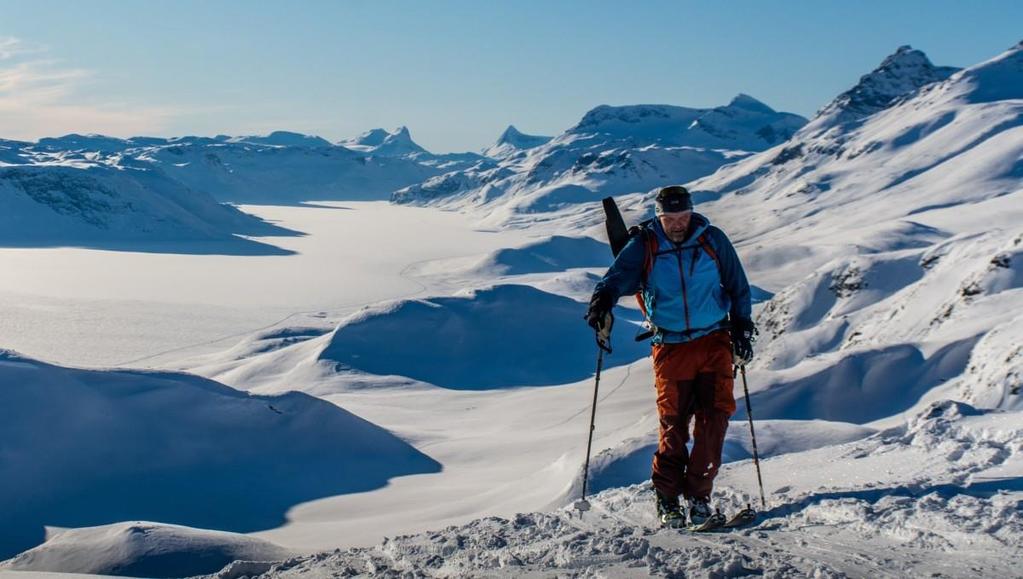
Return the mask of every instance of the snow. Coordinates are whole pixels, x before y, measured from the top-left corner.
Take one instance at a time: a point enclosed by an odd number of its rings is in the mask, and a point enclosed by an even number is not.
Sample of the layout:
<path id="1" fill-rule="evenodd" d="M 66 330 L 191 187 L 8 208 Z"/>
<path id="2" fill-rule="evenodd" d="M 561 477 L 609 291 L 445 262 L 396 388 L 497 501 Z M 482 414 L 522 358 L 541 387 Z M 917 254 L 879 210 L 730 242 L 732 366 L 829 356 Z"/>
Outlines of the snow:
<path id="1" fill-rule="evenodd" d="M 195 375 L 147 371 L 83 370 L 49 365 L 9 352 L 0 353 L 0 435 L 4 460 L 0 467 L 0 506 L 5 522 L 0 532 L 0 555 L 12 556 L 39 543 L 42 526 L 82 527 L 128 519 L 143 519 L 249 533 L 279 525 L 290 505 L 318 498 L 379 488 L 394 476 L 438 471 L 441 465 L 385 430 L 325 401 L 295 392 L 274 396 L 253 396 Z"/>
<path id="2" fill-rule="evenodd" d="M 243 142 L 276 146 L 285 147 L 310 147 L 314 148 L 323 147 L 330 147 L 331 143 L 322 137 L 307 135 L 286 131 L 275 131 L 265 136 L 255 136 L 237 137 L 227 140 L 230 142 Z"/>
<path id="3" fill-rule="evenodd" d="M 592 498 L 593 510 L 580 516 L 572 509 L 481 518 L 464 525 L 390 538 L 370 547 L 344 549 L 315 557 L 294 559 L 275 565 L 261 577 L 321 577 L 363 573 L 383 575 L 414 571 L 431 576 L 586 576 L 595 572 L 609 576 L 746 576 L 798 577 L 1013 576 L 1023 559 L 1015 547 L 1023 534 L 1019 428 L 1010 416 L 980 412 L 967 406 L 938 405 L 902 427 L 843 444 L 777 456 L 762 461 L 772 505 L 755 527 L 721 535 L 697 536 L 661 528 L 655 521 L 649 483 L 609 489 Z M 744 461 L 724 465 L 720 478 L 724 486 L 722 502 L 736 508 L 752 500 L 752 464 Z"/>
<path id="4" fill-rule="evenodd" d="M 401 126 L 391 133 L 380 129 L 374 129 L 352 140 L 342 141 L 339 144 L 348 148 L 372 155 L 383 156 L 401 156 L 416 153 L 425 153 L 426 151 L 412 140 L 411 135 L 407 127 Z"/>
<path id="5" fill-rule="evenodd" d="M 130 248 L 144 251 L 162 245 L 161 250 L 176 251 L 171 242 L 210 241 L 205 250 L 234 254 L 280 255 L 286 253 L 273 246 L 248 240 L 236 235 L 297 235 L 292 231 L 267 223 L 191 190 L 159 173 L 129 170 L 101 165 L 82 167 L 28 164 L 0 167 L 0 246 L 81 246 L 114 249 Z M 176 250 L 193 251 L 182 243 Z"/>
<path id="6" fill-rule="evenodd" d="M 554 385 L 584 379 L 593 368 L 592 333 L 581 321 L 586 305 L 574 300 L 541 291 L 530 286 L 509 284 L 466 291 L 452 297 L 398 302 L 363 311 L 340 323 L 319 355 L 319 361 L 380 375 L 396 374 L 448 388 L 470 390 L 520 386 Z M 619 354 L 614 360 L 632 361 L 648 354 L 647 346 L 630 340 L 627 331 L 620 331 L 613 343 Z"/>
<path id="7" fill-rule="evenodd" d="M 513 156 L 523 151 L 543 145 L 550 141 L 553 137 L 530 135 L 522 133 L 511 124 L 506 129 L 493 145 L 483 150 L 482 155 L 496 159 L 501 159 Z"/>
<path id="8" fill-rule="evenodd" d="M 268 561 L 287 559 L 293 553 L 269 542 L 238 534 L 138 521 L 78 529 L 53 531 L 44 545 L 21 554 L 8 562 L 6 567 L 12 570 L 29 569 L 35 572 L 56 571 L 72 568 L 91 575 L 121 575 L 155 577 L 179 577 L 202 574 L 221 569 L 237 560 Z M 29 573 L 9 573 L 13 577 L 28 577 Z M 8 575 L 0 570 L 0 577 Z"/>
<path id="9" fill-rule="evenodd" d="M 475 230 L 471 221 L 460 215 L 374 203 L 321 203 L 315 206 L 282 207 L 240 206 L 243 210 L 303 232 L 304 236 L 261 238 L 289 256 L 221 255 L 206 244 L 168 243 L 166 253 L 116 252 L 63 248 L 0 248 L 0 340 L 0 344 L 38 358 L 62 363 L 109 366 L 137 360 L 146 364 L 179 357 L 226 349 L 258 329 L 284 322 L 330 326 L 367 303 L 421 295 L 428 288 L 407 273 L 421 262 L 464 256 L 524 242 L 525 234 L 497 234 Z"/>
<path id="10" fill-rule="evenodd" d="M 602 196 L 644 192 L 668 183 L 681 183 L 707 175 L 725 164 L 785 140 L 806 123 L 801 116 L 777 112 L 747 95 L 739 95 L 730 104 L 712 109 L 699 109 L 667 105 L 599 106 L 586 113 L 578 123 L 541 145 L 537 139 L 513 146 L 502 139 L 489 151 L 498 161 L 460 168 L 395 191 L 391 198 L 394 202 L 431 205 L 463 211 L 476 211 L 488 215 L 484 223 L 490 227 L 528 227 L 543 219 L 561 219 L 541 215 L 570 210 L 599 200 Z M 516 130 L 514 142 L 520 137 Z"/>
<path id="11" fill-rule="evenodd" d="M 855 86 L 840 95 L 830 103 L 821 109 L 815 117 L 801 132 L 808 135 L 822 132 L 836 124 L 854 122 L 878 112 L 890 106 L 895 100 L 912 93 L 921 87 L 947 78 L 959 69 L 952 67 L 935 67 L 923 52 L 906 45 L 898 48 L 895 53 L 888 56 L 875 70 L 863 76 Z"/>
<path id="12" fill-rule="evenodd" d="M 217 576 L 745 576 L 800 577 L 1017 576 L 1023 562 L 1021 368 L 1023 95 L 1018 45 L 989 61 L 955 72 L 903 46 L 805 125 L 743 94 L 715 110 L 653 105 L 594 108 L 578 125 L 549 141 L 492 160 L 407 154 L 368 156 L 335 146 L 323 154 L 414 164 L 429 175 L 396 192 L 394 199 L 458 211 L 363 202 L 240 208 L 304 236 L 254 238 L 290 253 L 276 256 L 21 248 L 0 251 L 0 314 L 0 344 L 17 346 L 30 335 L 40 350 L 0 358 L 0 456 L 24 457 L 0 475 L 0 495 L 21 509 L 16 530 L 25 567 L 118 573 L 117 564 L 151 564 L 165 546 L 186 545 L 181 562 L 204 552 L 226 553 L 202 571 Z M 644 345 L 631 341 L 639 314 L 627 298 L 616 311 L 615 353 L 605 358 L 598 392 L 590 476 L 592 510 L 581 514 L 568 506 L 580 495 L 593 389 L 596 348 L 581 318 L 589 291 L 607 264 L 598 198 L 613 191 L 630 224 L 649 216 L 652 189 L 668 181 L 687 181 L 702 212 L 735 239 L 759 298 L 757 356 L 747 373 L 767 501 L 755 526 L 699 537 L 660 528 L 655 519 L 648 467 L 657 431 L 652 370 Z M 182 146 L 182 176 L 209 151 L 245 174 L 287 176 L 280 168 L 314 149 L 295 144 L 270 145 L 218 138 L 132 143 L 156 156 Z M 739 409 L 729 426 L 714 504 L 728 513 L 759 501 L 741 379 L 736 382 Z M 137 162 L 3 141 L 0 160 L 85 171 L 98 164 L 120 172 Z M 161 498 L 121 503 L 64 499 L 84 514 L 31 503 L 35 491 L 70 489 L 72 480 L 102 497 L 129 498 L 162 490 Z M 77 348 L 86 364 L 127 352 L 131 341 L 139 352 L 128 367 L 83 369 L 49 364 Z M 143 329 L 118 336 L 112 326 L 67 324 L 102 300 L 107 313 Z M 121 485 L 166 472 L 187 474 L 189 484 L 125 492 Z M 224 463 L 248 468 L 242 493 L 217 495 Z M 412 137 L 402 130 L 371 132 L 349 147 L 375 147 Z M 281 474 L 266 463 L 302 450 L 313 466 Z M 150 555 L 130 550 L 134 528 L 148 529 Z M 218 335 L 197 321 L 218 310 L 225 320 Z M 252 539 L 262 541 L 254 554 L 233 551 Z M 216 569 L 232 555 L 254 560 Z M 174 348 L 165 348 L 160 333 L 176 335 Z M 350 473 L 369 460 L 365 479 Z M 278 548 L 277 562 L 258 562 Z M 169 461 L 180 470 L 153 470 Z"/>

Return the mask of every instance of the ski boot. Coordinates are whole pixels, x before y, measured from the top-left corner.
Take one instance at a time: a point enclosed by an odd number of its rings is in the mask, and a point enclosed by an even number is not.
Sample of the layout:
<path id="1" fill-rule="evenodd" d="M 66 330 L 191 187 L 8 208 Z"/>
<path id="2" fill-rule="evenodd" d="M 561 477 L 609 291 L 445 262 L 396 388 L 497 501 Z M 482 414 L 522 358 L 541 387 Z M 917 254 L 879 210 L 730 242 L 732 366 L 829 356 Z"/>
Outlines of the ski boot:
<path id="1" fill-rule="evenodd" d="M 724 516 L 720 511 L 712 513 L 708 501 L 704 499 L 693 498 L 688 500 L 690 506 L 689 515 L 690 522 L 686 529 L 695 532 L 704 532 L 713 531 L 724 526 L 726 520 Z"/>
<path id="2" fill-rule="evenodd" d="M 689 525 L 694 527 L 703 525 L 713 516 L 708 501 L 694 498 L 689 500 Z"/>
<path id="3" fill-rule="evenodd" d="M 678 497 L 667 497 L 658 492 L 656 497 L 658 519 L 664 527 L 680 528 L 685 526 L 685 517 L 680 508 Z"/>

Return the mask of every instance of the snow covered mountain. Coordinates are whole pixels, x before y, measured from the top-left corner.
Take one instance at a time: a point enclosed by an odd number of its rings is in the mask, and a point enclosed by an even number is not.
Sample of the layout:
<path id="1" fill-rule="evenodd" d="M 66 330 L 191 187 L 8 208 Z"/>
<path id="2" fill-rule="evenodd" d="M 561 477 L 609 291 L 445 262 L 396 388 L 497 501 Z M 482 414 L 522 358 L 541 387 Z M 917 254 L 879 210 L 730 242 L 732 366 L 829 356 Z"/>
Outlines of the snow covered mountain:
<path id="1" fill-rule="evenodd" d="M 946 79 L 959 69 L 952 67 L 937 67 L 932 64 L 924 53 L 906 45 L 900 47 L 874 70 L 861 78 L 854 87 L 843 93 L 819 111 L 811 123 L 804 130 L 805 135 L 826 129 L 832 126 L 854 122 L 891 106 L 897 99 L 913 93 L 921 87 L 931 83 Z"/>
<path id="2" fill-rule="evenodd" d="M 275 131 L 265 136 L 255 136 L 233 137 L 225 139 L 221 135 L 220 139 L 230 142 L 239 142 L 284 147 L 306 147 L 313 148 L 332 147 L 331 143 L 321 137 L 286 131 Z"/>
<path id="3" fill-rule="evenodd" d="M 0 243 L 11 245 L 78 245 L 135 248 L 156 243 L 173 252 L 175 243 L 217 240 L 231 247 L 205 251 L 284 253 L 274 247 L 235 237 L 239 235 L 295 235 L 216 201 L 287 204 L 316 199 L 370 200 L 387 198 L 392 191 L 441 172 L 429 163 L 442 163 L 439 156 L 427 163 L 404 157 L 368 156 L 330 143 L 318 137 L 278 131 L 266 136 L 226 137 L 134 137 L 130 139 L 78 134 L 42 139 L 36 143 L 0 140 Z M 443 163 L 465 163 L 451 159 Z"/>
<path id="4" fill-rule="evenodd" d="M 540 146 L 550 141 L 554 137 L 527 135 L 520 132 L 512 125 L 509 125 L 495 143 L 482 151 L 483 155 L 495 159 L 502 159 L 513 156 L 522 151 Z"/>
<path id="5" fill-rule="evenodd" d="M 656 144 L 749 151 L 757 151 L 784 141 L 807 122 L 800 116 L 788 113 L 779 113 L 749 95 L 739 94 L 728 105 L 707 109 L 699 109 L 662 105 L 644 105 L 617 107 L 603 105 L 590 111 L 567 133 L 586 135 L 594 133 L 625 141 L 633 140 L 638 144 Z"/>
<path id="6" fill-rule="evenodd" d="M 338 145 L 374 158 L 382 157 L 403 159 L 446 171 L 450 171 L 472 167 L 482 162 L 490 162 L 485 156 L 470 152 L 438 154 L 431 153 L 413 141 L 409 129 L 403 125 L 393 131 L 377 128 L 366 132 L 355 138 L 340 141 Z"/>
<path id="7" fill-rule="evenodd" d="M 820 417 L 861 421 L 883 418 L 865 407 L 855 410 L 850 396 L 896 401 L 904 410 L 937 393 L 990 408 L 1019 409 L 1020 347 L 1012 338 L 1023 303 L 1023 179 L 1023 44 L 994 58 L 943 78 L 948 69 L 932 69 L 921 55 L 904 47 L 828 106 L 788 142 L 723 169 L 691 184 L 708 202 L 705 210 L 741 240 L 751 277 L 778 291 L 757 316 L 763 332 L 755 365 L 777 405 L 760 403 L 762 416 L 784 418 Z M 863 94 L 901 68 L 911 77 L 887 84 L 908 92 L 885 95 L 888 106 L 869 114 L 849 108 L 850 95 Z"/>
<path id="8" fill-rule="evenodd" d="M 0 167 L 0 244 L 11 246 L 82 245 L 96 247 L 132 247 L 138 249 L 162 242 L 162 251 L 205 251 L 199 247 L 186 247 L 182 242 L 217 242 L 215 251 L 280 254 L 285 252 L 274 247 L 241 238 L 236 235 L 295 235 L 292 231 L 270 224 L 216 201 L 205 193 L 191 189 L 161 171 L 151 170 L 117 153 L 105 156 L 101 153 L 39 152 L 29 145 L 6 142 L 5 159 Z"/>
<path id="9" fill-rule="evenodd" d="M 436 175 L 438 170 L 405 158 L 370 156 L 338 146 L 273 145 L 255 142 L 247 137 L 242 140 L 209 143 L 202 140 L 180 140 L 172 144 L 134 149 L 127 153 L 143 163 L 158 169 L 194 189 L 207 192 L 222 201 L 254 203 L 285 204 L 311 200 L 368 200 L 385 198 L 393 189 Z"/>
<path id="10" fill-rule="evenodd" d="M 412 140 L 410 132 L 407 127 L 401 126 L 392 132 L 379 128 L 368 131 L 352 139 L 342 140 L 338 144 L 352 150 L 369 155 L 396 157 L 427 153 L 427 151 Z"/>
<path id="11" fill-rule="evenodd" d="M 506 225 L 514 221 L 516 215 L 549 212 L 596 200 L 605 195 L 647 191 L 664 183 L 689 181 L 708 174 L 725 164 L 784 141 L 804 125 L 805 119 L 796 115 L 778 112 L 747 95 L 740 95 L 727 105 L 710 109 L 697 109 L 666 105 L 600 106 L 590 111 L 575 125 L 546 143 L 538 144 L 538 139 L 526 139 L 527 148 L 500 142 L 488 151 L 500 156 L 500 162 L 447 173 L 395 192 L 391 200 L 400 203 L 434 204 L 463 209 L 487 205 L 493 223 Z"/>

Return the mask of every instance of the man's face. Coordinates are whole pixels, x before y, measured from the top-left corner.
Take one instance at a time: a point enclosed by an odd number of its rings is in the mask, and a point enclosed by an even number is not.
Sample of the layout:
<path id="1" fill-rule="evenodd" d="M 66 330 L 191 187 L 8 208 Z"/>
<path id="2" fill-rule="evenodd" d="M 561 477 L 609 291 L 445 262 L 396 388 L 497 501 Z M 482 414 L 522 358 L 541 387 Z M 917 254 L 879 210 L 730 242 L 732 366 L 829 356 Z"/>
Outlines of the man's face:
<path id="1" fill-rule="evenodd" d="M 679 243 L 685 241 L 687 231 L 691 220 L 692 211 L 686 211 L 678 212 L 669 212 L 661 214 L 659 217 L 660 222 L 669 239 L 674 242 Z"/>

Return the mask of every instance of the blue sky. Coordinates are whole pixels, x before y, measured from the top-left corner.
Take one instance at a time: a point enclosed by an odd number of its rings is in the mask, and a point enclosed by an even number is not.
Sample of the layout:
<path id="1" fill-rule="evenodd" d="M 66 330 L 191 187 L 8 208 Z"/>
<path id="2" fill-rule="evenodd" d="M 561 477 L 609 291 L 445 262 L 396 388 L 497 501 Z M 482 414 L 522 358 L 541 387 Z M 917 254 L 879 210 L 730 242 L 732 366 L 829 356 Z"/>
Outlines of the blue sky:
<path id="1" fill-rule="evenodd" d="M 650 103 L 706 107 L 727 103 L 736 93 L 746 92 L 775 108 L 808 116 L 905 43 L 925 51 L 935 64 L 968 66 L 991 57 L 1023 39 L 1023 1 L 904 1 L 680 2 L 399 0 L 274 2 L 240 1 L 150 1 L 30 2 L 0 0 L 0 138 L 32 139 L 77 131 L 118 135 L 252 134 L 281 129 L 317 134 L 334 141 L 376 127 L 408 126 L 417 142 L 435 152 L 475 150 L 490 144 L 509 123 L 528 133 L 554 135 L 569 127 L 593 106 Z"/>

